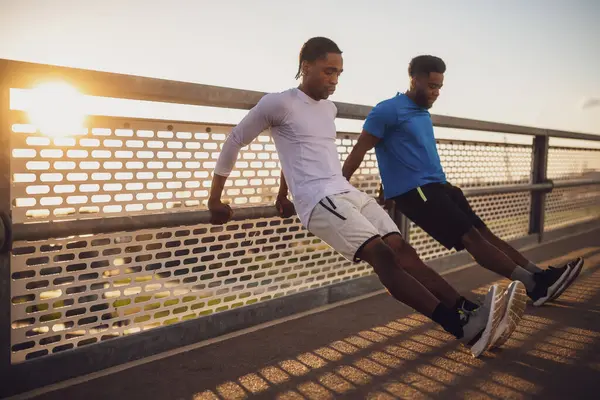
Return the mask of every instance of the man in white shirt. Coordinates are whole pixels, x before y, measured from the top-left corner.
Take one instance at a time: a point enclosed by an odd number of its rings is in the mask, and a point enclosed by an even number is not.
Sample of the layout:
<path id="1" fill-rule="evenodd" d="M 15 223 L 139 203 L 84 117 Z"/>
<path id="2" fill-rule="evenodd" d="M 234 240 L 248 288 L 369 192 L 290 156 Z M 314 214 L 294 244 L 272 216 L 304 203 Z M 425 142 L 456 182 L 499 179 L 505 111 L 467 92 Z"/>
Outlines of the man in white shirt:
<path id="1" fill-rule="evenodd" d="M 393 297 L 430 318 L 471 348 L 472 354 L 476 357 L 496 342 L 505 340 L 515 328 L 497 329 L 508 302 L 495 284 L 490 288 L 483 305 L 479 308 L 464 298 L 437 274 L 420 260 L 415 250 L 404 241 L 395 223 L 373 198 L 353 187 L 343 176 L 336 144 L 336 106 L 328 98 L 334 91 L 343 68 L 342 52 L 334 42 L 324 37 L 315 37 L 306 42 L 301 51 L 297 78 L 302 76 L 302 82 L 298 88 L 265 95 L 228 136 L 217 163 L 214 173 L 209 204 L 213 224 L 223 224 L 229 221 L 233 212 L 229 206 L 221 202 L 221 196 L 226 180 L 234 166 L 241 148 L 247 146 L 262 132 L 270 128 L 283 170 L 282 184 L 277 204 L 281 211 L 293 208 L 287 197 L 288 184 L 294 199 L 294 206 L 301 222 L 310 232 L 328 244 L 348 259 L 356 262 L 363 260 L 371 265 L 382 283 Z"/>

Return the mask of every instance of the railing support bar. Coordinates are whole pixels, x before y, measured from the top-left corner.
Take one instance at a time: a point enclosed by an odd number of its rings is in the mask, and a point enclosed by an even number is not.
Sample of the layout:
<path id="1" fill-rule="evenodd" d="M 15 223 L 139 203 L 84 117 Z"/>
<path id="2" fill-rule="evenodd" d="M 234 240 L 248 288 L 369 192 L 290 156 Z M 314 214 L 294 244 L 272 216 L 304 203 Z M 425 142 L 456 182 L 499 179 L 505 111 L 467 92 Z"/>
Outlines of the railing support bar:
<path id="1" fill-rule="evenodd" d="M 549 140 L 549 136 L 535 136 L 533 143 L 532 156 L 531 184 L 540 184 L 547 183 L 547 168 L 548 162 Z M 546 191 L 534 191 L 532 193 L 530 215 L 529 234 L 537 234 L 539 242 L 543 241 L 545 211 Z"/>

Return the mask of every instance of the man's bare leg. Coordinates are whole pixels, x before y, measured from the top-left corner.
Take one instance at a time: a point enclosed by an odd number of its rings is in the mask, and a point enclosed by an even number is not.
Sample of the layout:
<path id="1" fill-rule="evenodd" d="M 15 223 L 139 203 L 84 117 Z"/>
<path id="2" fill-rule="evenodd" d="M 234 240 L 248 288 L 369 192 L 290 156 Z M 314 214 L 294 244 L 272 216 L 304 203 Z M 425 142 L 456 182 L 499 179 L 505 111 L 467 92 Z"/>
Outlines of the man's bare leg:
<path id="1" fill-rule="evenodd" d="M 377 238 L 366 245 L 357 256 L 371 265 L 381 281 L 395 299 L 411 307 L 440 325 L 448 332 L 459 338 L 466 337 L 469 341 L 485 328 L 489 315 L 485 312 L 469 318 L 466 325 L 462 322 L 458 312 L 454 307 L 448 307 L 407 271 L 405 267 L 410 264 L 411 257 L 399 257 L 393 249 L 384 242 L 381 238 Z M 411 266 L 407 268 L 416 271 L 419 266 Z"/>
<path id="2" fill-rule="evenodd" d="M 447 307 L 454 308 L 462 297 L 449 283 L 420 259 L 415 249 L 411 246 L 398 234 L 394 234 L 386 237 L 383 241 L 396 253 L 396 258 L 406 271 L 446 305 Z"/>
<path id="3" fill-rule="evenodd" d="M 478 230 L 485 239 L 504 253 L 513 261 L 518 265 L 532 273 L 541 272 L 542 269 L 527 259 L 519 252 L 507 243 L 498 237 L 485 226 L 477 228 Z"/>
<path id="4" fill-rule="evenodd" d="M 357 256 L 371 265 L 382 283 L 394 298 L 414 309 L 426 316 L 432 317 L 434 311 L 441 301 L 423 285 L 406 271 L 401 261 L 393 250 L 380 238 L 370 241 Z"/>

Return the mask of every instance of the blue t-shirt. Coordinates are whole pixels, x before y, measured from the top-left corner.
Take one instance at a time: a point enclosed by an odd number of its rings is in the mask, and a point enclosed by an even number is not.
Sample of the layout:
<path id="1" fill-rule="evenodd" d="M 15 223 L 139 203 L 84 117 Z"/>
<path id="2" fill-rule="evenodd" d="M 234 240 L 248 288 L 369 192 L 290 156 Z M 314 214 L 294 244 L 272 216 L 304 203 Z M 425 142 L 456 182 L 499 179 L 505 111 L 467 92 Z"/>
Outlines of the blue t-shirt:
<path id="1" fill-rule="evenodd" d="M 398 93 L 395 97 L 381 102 L 374 107 L 369 114 L 364 124 L 364 130 L 370 134 L 381 139 L 375 149 L 386 200 L 395 197 L 421 186 L 430 183 L 445 183 L 446 179 L 437 150 L 430 113 L 425 109 L 418 106 L 406 95 Z"/>

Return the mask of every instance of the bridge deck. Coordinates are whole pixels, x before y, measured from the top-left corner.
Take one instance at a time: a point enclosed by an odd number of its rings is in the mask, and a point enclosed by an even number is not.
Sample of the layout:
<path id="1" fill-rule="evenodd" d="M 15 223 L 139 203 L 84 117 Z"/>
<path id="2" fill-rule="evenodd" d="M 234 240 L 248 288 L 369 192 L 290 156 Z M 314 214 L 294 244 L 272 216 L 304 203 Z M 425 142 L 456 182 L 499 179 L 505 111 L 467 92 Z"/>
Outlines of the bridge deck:
<path id="1" fill-rule="evenodd" d="M 386 294 L 378 295 L 251 332 L 123 369 L 40 395 L 37 399 L 183 399 L 187 400 L 210 399 L 275 398 L 297 399 L 358 398 L 381 399 L 410 398 L 542 398 L 547 399 L 596 398 L 600 386 L 600 245 L 600 231 L 538 247 L 527 252 L 528 257 L 545 265 L 578 256 L 586 257 L 585 269 L 572 287 L 556 302 L 540 308 L 528 307 L 526 317 L 511 340 L 502 349 L 475 359 L 463 348 L 450 340 L 448 335 Z M 498 277 L 478 267 L 470 267 L 446 275 L 447 279 L 463 292 L 480 293 Z"/>

